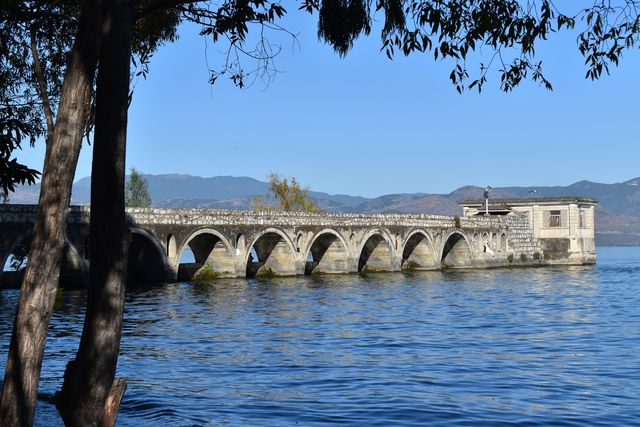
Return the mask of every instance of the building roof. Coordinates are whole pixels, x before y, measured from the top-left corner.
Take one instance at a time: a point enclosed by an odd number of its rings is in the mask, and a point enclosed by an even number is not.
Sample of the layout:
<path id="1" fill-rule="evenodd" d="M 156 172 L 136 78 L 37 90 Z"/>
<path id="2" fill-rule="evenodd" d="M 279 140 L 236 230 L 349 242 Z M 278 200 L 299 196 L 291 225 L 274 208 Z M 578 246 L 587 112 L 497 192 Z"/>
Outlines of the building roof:
<path id="1" fill-rule="evenodd" d="M 561 196 L 559 197 L 531 197 L 525 198 L 489 199 L 489 204 L 490 208 L 507 208 L 511 206 L 550 205 L 557 204 L 570 204 L 574 203 L 583 204 L 598 204 L 597 200 L 589 197 L 571 196 Z M 482 199 L 465 199 L 458 202 L 461 206 L 469 207 L 484 206 L 486 200 Z"/>

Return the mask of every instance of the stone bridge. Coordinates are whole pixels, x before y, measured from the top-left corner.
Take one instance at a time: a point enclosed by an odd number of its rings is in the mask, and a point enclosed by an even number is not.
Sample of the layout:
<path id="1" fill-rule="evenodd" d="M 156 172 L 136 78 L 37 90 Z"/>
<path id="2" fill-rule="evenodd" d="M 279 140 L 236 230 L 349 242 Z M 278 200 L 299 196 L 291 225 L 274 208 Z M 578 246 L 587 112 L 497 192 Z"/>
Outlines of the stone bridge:
<path id="1" fill-rule="evenodd" d="M 430 270 L 445 268 L 478 268 L 507 265 L 525 253 L 530 261 L 540 247 L 533 235 L 526 218 L 517 216 L 455 217 L 420 214 L 414 215 L 386 214 L 337 214 L 289 212 L 268 212 L 192 209 L 127 208 L 127 215 L 131 233 L 129 261 L 129 280 L 137 282 L 184 280 L 215 277 L 247 277 L 275 275 L 297 275 L 317 273 L 348 273 L 377 271 Z M 60 282 L 85 282 L 88 276 L 89 232 L 89 207 L 71 206 L 66 242 L 67 248 Z M 28 245 L 32 231 L 36 209 L 36 205 L 1 205 L 0 210 L 0 249 L 4 266 L 18 244 Z M 195 260 L 181 263 L 182 256 L 190 249 Z"/>

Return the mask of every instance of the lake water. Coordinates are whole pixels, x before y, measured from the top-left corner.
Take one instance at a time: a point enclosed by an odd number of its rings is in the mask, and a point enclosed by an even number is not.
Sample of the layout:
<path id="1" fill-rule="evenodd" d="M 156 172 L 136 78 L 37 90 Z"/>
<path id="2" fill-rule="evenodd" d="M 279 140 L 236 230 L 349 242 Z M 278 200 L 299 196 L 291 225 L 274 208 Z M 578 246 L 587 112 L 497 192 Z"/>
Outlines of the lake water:
<path id="1" fill-rule="evenodd" d="M 640 247 L 624 248 L 598 248 L 598 266 L 588 267 L 514 269 L 304 277 L 263 280 L 220 280 L 210 284 L 176 283 L 128 293 L 119 374 L 130 382 L 118 419 L 118 426 L 159 425 L 259 425 L 268 426 L 337 424 L 358 425 L 457 425 L 461 426 L 532 425 L 640 425 Z M 47 401 L 59 387 L 65 363 L 75 354 L 82 326 L 84 293 L 66 292 L 58 299 L 48 338 L 36 425 L 53 426 L 61 424 L 52 404 Z M 3 372 L 18 291 L 0 291 L 0 366 Z"/>

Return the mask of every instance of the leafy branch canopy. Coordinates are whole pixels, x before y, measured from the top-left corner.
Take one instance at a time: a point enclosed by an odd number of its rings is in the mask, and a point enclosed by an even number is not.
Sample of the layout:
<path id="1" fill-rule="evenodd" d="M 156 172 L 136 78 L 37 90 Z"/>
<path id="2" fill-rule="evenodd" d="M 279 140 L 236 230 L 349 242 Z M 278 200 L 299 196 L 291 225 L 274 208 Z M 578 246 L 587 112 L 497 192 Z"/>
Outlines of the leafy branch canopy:
<path id="1" fill-rule="evenodd" d="M 453 60 L 454 66 L 449 77 L 458 92 L 476 87 L 479 92 L 487 80 L 487 73 L 496 62 L 499 66 L 500 86 L 503 91 L 509 92 L 525 79 L 531 79 L 552 91 L 552 85 L 543 73 L 542 60 L 536 59 L 536 45 L 553 33 L 565 29 L 580 28 L 577 40 L 578 49 L 585 58 L 586 78 L 599 79 L 603 72 L 609 73 L 611 64 L 617 65 L 624 51 L 638 46 L 640 34 L 640 2 L 636 0 L 596 1 L 570 13 L 557 7 L 555 3 L 549 0 L 376 0 L 375 7 L 369 0 L 303 0 L 302 9 L 319 14 L 318 35 L 332 45 L 340 55 L 345 55 L 360 35 L 370 35 L 372 19 L 377 11 L 384 13 L 384 24 L 381 31 L 382 50 L 391 59 L 399 52 L 405 55 L 430 52 L 435 60 L 448 58 Z M 488 62 L 480 62 L 478 72 L 472 76 L 467 63 L 470 54 L 487 48 L 492 52 Z"/>

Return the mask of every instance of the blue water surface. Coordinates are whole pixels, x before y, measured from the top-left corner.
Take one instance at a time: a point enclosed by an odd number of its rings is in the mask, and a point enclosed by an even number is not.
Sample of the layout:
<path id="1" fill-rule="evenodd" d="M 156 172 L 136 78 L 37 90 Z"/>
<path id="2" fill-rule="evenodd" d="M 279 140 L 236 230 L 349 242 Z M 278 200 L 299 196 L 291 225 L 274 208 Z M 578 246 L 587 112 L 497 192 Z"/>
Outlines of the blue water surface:
<path id="1" fill-rule="evenodd" d="M 179 426 L 257 425 L 268 426 L 340 424 L 373 426 L 404 425 L 491 426 L 509 425 L 622 426 L 640 425 L 640 247 L 624 248 L 598 248 L 598 265 L 590 267 L 564 267 L 301 277 L 263 280 L 220 280 L 206 284 L 191 283 L 161 284 L 147 289 L 128 292 L 118 376 L 126 378 L 129 385 L 118 419 L 118 426 L 164 425 Z M 50 398 L 59 387 L 66 362 L 74 356 L 82 327 L 84 292 L 64 292 L 57 302 L 48 337 L 36 424 L 40 426 L 61 425 Z M 17 295 L 15 290 L 2 290 L 0 296 L 0 366 L 4 368 Z"/>

